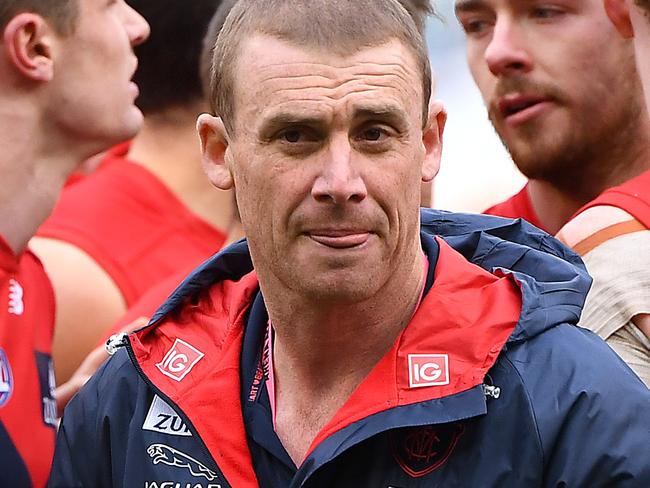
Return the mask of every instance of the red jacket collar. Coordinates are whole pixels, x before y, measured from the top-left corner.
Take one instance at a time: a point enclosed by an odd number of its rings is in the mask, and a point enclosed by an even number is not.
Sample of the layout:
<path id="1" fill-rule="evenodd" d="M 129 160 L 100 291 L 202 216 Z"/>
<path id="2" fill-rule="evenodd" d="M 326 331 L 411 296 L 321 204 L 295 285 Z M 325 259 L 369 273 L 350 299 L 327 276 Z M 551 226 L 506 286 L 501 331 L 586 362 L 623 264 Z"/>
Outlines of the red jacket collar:
<path id="1" fill-rule="evenodd" d="M 387 409 L 452 395 L 481 384 L 519 320 L 521 296 L 515 280 L 508 276 L 495 276 L 468 262 L 438 237 L 440 249 L 433 285 L 412 320 L 389 351 L 312 443 L 311 450 L 328 436 L 358 420 Z M 237 282 L 224 282 L 213 285 L 196 305 L 187 305 L 177 314 L 132 336 L 131 341 L 137 361 L 148 379 L 186 414 L 206 444 L 228 480 L 235 486 L 248 486 L 255 478 L 247 446 L 240 401 L 240 356 L 246 312 L 258 288 L 256 275 L 252 272 Z M 202 354 L 180 380 L 163 372 L 178 339 L 184 341 Z M 412 387 L 411 382 L 431 380 L 436 374 L 429 363 L 443 360 L 447 357 L 449 381 L 438 386 Z M 199 356 L 191 350 L 178 350 L 191 356 L 188 365 Z M 444 383 L 444 370 L 434 381 Z M 413 370 L 419 365 L 420 378 Z"/>

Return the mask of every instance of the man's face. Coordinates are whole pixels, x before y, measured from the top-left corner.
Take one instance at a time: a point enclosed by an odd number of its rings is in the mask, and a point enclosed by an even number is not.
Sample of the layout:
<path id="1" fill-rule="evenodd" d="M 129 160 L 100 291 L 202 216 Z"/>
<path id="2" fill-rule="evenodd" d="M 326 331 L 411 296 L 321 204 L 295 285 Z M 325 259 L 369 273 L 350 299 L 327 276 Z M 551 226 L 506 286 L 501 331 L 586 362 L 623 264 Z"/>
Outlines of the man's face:
<path id="1" fill-rule="evenodd" d="M 622 133 L 622 129 L 632 126 L 641 113 L 642 99 L 629 43 L 620 38 L 606 16 L 601 0 L 456 0 L 456 12 L 467 36 L 467 53 L 470 69 L 488 108 L 490 119 L 519 168 L 530 178 L 569 184 L 605 145 L 613 145 L 614 138 Z"/>
<path id="2" fill-rule="evenodd" d="M 256 269 L 284 288 L 319 300 L 356 301 L 370 297 L 384 286 L 391 276 L 418 259 L 420 182 L 430 178 L 432 165 L 436 167 L 439 148 L 437 127 L 423 132 L 421 80 L 414 57 L 402 44 L 393 40 L 382 46 L 364 49 L 348 57 L 341 57 L 322 51 L 308 51 L 270 37 L 256 36 L 242 46 L 236 73 L 234 131 L 224 157 L 233 174 L 239 208 Z"/>
<path id="3" fill-rule="evenodd" d="M 145 20 L 122 0 L 79 0 L 79 15 L 74 33 L 61 37 L 57 45 L 50 109 L 53 120 L 58 120 L 66 133 L 81 143 L 97 143 L 99 151 L 110 145 L 134 136 L 142 125 L 142 114 L 134 104 L 139 89 L 131 80 L 137 65 L 137 59 L 133 52 L 132 47 L 148 38 L 149 28 Z"/>

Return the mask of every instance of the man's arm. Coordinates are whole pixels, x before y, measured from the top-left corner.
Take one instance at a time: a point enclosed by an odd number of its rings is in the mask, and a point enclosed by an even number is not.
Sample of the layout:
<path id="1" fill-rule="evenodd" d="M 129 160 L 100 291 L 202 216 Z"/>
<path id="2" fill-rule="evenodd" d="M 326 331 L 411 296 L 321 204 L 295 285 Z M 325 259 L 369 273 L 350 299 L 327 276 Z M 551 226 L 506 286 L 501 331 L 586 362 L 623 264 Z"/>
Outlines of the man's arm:
<path id="1" fill-rule="evenodd" d="M 48 485 L 49 488 L 73 488 L 108 487 L 112 485 L 110 478 L 110 467 L 111 454 L 105 438 L 106 432 L 101 432 L 98 427 L 100 423 L 98 421 L 104 406 L 100 400 L 99 389 L 99 383 L 102 376 L 106 371 L 108 364 L 104 364 L 79 395 L 74 398 L 67 408 L 57 433 L 56 448 Z"/>
<path id="2" fill-rule="evenodd" d="M 53 354 L 57 383 L 61 384 L 67 381 L 89 353 L 94 349 L 106 330 L 114 324 L 126 312 L 126 304 L 118 287 L 106 272 L 87 254 L 71 244 L 53 239 L 36 237 L 30 242 L 30 246 L 41 260 L 52 282 L 55 293 L 56 305 L 56 316 Z"/>
<path id="3" fill-rule="evenodd" d="M 644 290 L 650 274 L 647 257 L 647 238 L 637 243 L 634 247 L 627 244 L 627 248 L 623 248 L 623 239 L 648 236 L 650 232 L 630 214 L 616 207 L 602 205 L 589 208 L 569 221 L 558 234 L 559 239 L 582 255 L 589 271 L 594 279 L 594 285 L 587 301 L 580 325 L 596 331 L 608 341 L 613 333 L 611 326 L 606 327 L 607 336 L 601 333 L 605 320 L 592 321 L 594 313 L 601 318 L 606 317 L 612 320 L 620 315 L 625 320 L 616 325 L 620 328 L 625 326 L 624 321 L 628 321 L 638 328 L 650 340 L 650 303 L 639 291 Z M 628 346 L 633 349 L 644 348 L 641 343 L 633 343 Z M 597 312 L 598 310 L 608 310 L 607 316 Z M 611 249 L 612 244 L 618 246 L 615 250 Z"/>

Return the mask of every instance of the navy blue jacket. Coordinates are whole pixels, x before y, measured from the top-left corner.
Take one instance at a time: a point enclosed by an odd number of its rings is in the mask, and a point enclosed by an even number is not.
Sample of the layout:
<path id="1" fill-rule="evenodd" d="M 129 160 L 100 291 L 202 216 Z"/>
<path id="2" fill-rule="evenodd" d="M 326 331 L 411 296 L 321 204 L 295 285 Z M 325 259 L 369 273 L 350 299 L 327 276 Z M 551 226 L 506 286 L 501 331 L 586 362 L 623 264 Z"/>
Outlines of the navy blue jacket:
<path id="1" fill-rule="evenodd" d="M 268 396 L 265 387 L 262 342 L 267 316 L 245 242 L 238 243 L 219 253 L 192 274 L 160 309 L 148 327 L 132 335 L 71 402 L 60 427 L 50 487 L 139 487 L 154 488 L 255 487 L 532 487 L 650 487 L 650 464 L 646 458 L 650 437 L 650 392 L 598 336 L 576 326 L 590 281 L 578 257 L 548 235 L 521 221 L 423 210 L 421 239 L 430 264 L 426 295 L 411 322 L 391 349 L 314 441 L 302 466 L 293 465 L 272 429 Z"/>

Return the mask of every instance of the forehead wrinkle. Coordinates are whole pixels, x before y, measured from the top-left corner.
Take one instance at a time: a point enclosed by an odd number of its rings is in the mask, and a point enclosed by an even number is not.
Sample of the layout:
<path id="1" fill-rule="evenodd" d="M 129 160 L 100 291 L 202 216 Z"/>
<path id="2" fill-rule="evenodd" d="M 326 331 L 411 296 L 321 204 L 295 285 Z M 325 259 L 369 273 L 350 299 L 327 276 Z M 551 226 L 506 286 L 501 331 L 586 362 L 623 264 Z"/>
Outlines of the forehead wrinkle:
<path id="1" fill-rule="evenodd" d="M 305 81 L 321 81 L 323 87 L 334 88 L 359 79 L 396 76 L 406 79 L 414 76 L 418 78 L 421 76 L 406 63 L 399 62 L 357 62 L 338 66 L 329 64 L 300 62 L 278 63 L 257 66 L 257 73 L 261 75 L 260 83 L 272 83 L 277 82 L 285 84 Z M 305 69 L 297 70 L 290 69 L 298 66 Z"/>
<path id="2" fill-rule="evenodd" d="M 270 83 L 258 85 L 257 94 L 270 99 L 270 96 L 291 97 L 303 91 L 308 90 L 312 91 L 316 98 L 321 98 L 333 100 L 339 100 L 349 95 L 372 91 L 383 90 L 387 92 L 402 92 L 417 95 L 417 87 L 408 79 L 400 74 L 393 73 L 389 74 L 376 75 L 369 79 L 368 76 L 359 75 L 334 86 L 315 86 L 304 79 L 305 83 L 294 83 L 293 86 L 288 86 L 284 79 L 275 79 Z M 417 97 L 408 97 L 409 100 Z"/>

